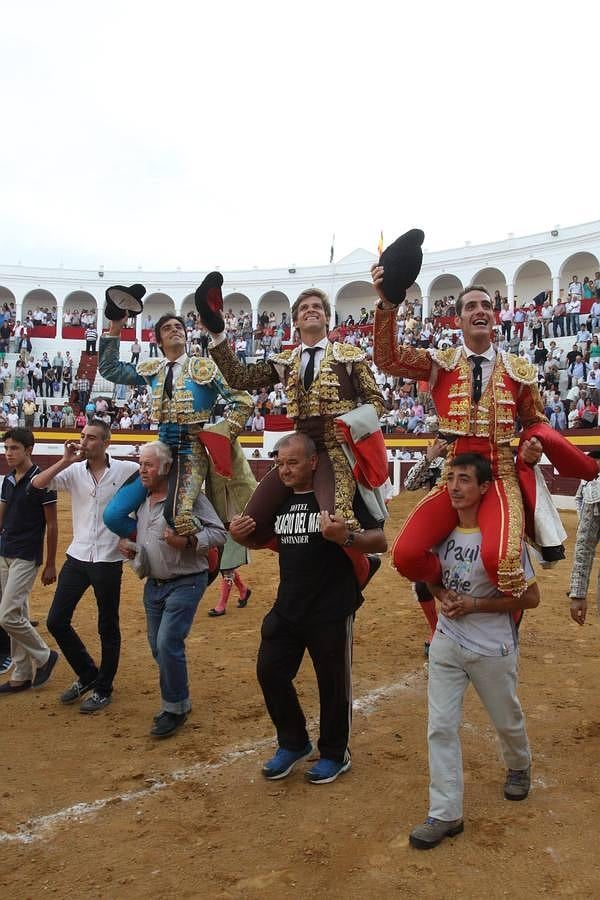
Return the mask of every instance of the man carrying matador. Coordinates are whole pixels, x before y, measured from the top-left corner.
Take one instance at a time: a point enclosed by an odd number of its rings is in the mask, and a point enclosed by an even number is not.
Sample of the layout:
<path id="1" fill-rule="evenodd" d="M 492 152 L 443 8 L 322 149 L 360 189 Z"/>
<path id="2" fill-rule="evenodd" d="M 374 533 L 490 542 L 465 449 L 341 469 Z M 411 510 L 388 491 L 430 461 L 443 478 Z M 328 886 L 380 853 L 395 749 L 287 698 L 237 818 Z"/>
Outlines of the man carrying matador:
<path id="1" fill-rule="evenodd" d="M 292 307 L 292 320 L 299 333 L 301 343 L 293 349 L 276 354 L 266 361 L 243 365 L 236 357 L 226 340 L 222 312 L 221 273 L 209 274 L 196 292 L 196 304 L 204 325 L 212 336 L 211 355 L 229 384 L 239 389 L 254 389 L 282 382 L 288 400 L 287 413 L 294 422 L 295 429 L 311 436 L 317 447 L 319 461 L 314 480 L 314 490 L 321 509 L 336 513 L 344 519 L 350 531 L 346 552 L 352 558 L 359 585 L 364 586 L 380 564 L 377 556 L 368 558 L 351 547 L 356 531 L 381 527 L 387 515 L 380 488 L 387 479 L 387 457 L 379 422 L 384 409 L 383 400 L 363 351 L 348 344 L 329 341 L 328 332 L 331 309 L 327 295 L 315 287 L 301 292 Z M 264 547 L 273 538 L 272 525 L 274 515 L 290 493 L 274 470 L 262 480 L 244 512 L 257 523 L 252 538 L 252 547 Z"/>

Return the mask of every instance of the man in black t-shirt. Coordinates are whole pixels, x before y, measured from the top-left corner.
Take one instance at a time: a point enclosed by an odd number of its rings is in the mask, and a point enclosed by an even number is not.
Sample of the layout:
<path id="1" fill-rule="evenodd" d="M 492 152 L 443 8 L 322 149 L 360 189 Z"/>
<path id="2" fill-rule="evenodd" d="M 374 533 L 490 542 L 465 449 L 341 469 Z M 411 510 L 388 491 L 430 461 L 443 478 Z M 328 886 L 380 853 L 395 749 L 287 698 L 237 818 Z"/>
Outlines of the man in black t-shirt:
<path id="1" fill-rule="evenodd" d="M 277 512 L 273 526 L 279 550 L 280 582 L 275 604 L 263 621 L 257 667 L 257 673 L 268 710 L 277 730 L 278 750 L 261 768 L 268 781 L 286 777 L 298 762 L 311 754 L 313 749 L 306 727 L 306 721 L 293 684 L 306 649 L 311 656 L 318 683 L 321 708 L 320 717 L 319 759 L 306 774 L 307 781 L 317 784 L 329 783 L 351 767 L 349 741 L 352 704 L 351 671 L 353 618 L 362 598 L 351 561 L 342 548 L 353 545 L 360 553 L 382 553 L 388 548 L 382 528 L 352 532 L 341 517 L 319 508 L 313 489 L 313 478 L 318 462 L 315 444 L 306 434 L 296 432 L 278 443 L 278 472 L 282 482 L 293 491 Z M 235 516 L 230 523 L 230 535 L 242 545 L 250 539 L 255 527 L 255 521 L 248 516 Z"/>

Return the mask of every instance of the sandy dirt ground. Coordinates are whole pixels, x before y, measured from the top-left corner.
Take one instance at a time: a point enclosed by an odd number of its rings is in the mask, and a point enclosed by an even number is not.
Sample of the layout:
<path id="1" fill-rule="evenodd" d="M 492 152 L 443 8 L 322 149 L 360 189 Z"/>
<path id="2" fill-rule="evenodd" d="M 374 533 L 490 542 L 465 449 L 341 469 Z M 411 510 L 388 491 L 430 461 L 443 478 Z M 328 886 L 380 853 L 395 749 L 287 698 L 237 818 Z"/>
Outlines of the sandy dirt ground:
<path id="1" fill-rule="evenodd" d="M 492 729 L 473 692 L 467 696 L 462 734 L 466 777 L 465 833 L 426 853 L 408 847 L 408 831 L 425 817 L 427 808 L 425 622 L 407 584 L 384 562 L 357 617 L 355 636 L 353 769 L 330 786 L 312 786 L 302 780 L 303 764 L 284 782 L 266 783 L 260 774 L 260 762 L 271 755 L 273 731 L 263 706 L 254 671 L 260 623 L 276 592 L 276 556 L 262 550 L 242 572 L 254 590 L 248 608 L 240 610 L 233 601 L 225 618 L 210 620 L 205 613 L 216 602 L 216 585 L 203 598 L 187 645 L 194 710 L 184 728 L 173 738 L 157 743 L 147 735 L 158 704 L 157 674 L 146 643 L 140 582 L 128 571 L 122 597 L 123 650 L 112 706 L 91 717 L 58 703 L 58 695 L 74 678 L 63 659 L 44 688 L 2 699 L 2 771 L 0 817 L 0 889 L 4 897 L 124 898 L 271 898 L 321 896 L 329 898 L 600 897 L 600 863 L 597 848 L 600 825 L 598 658 L 600 632 L 594 608 L 582 629 L 570 621 L 566 595 L 576 521 L 575 513 L 563 515 L 569 534 L 569 559 L 554 571 L 539 573 L 543 602 L 539 609 L 526 615 L 521 633 L 521 694 L 534 756 L 534 787 L 525 803 L 509 803 L 502 798 L 503 768 Z M 87 594 L 77 611 L 77 625 L 92 649 L 97 647 L 93 597 Z M 314 675 L 306 663 L 297 680 L 308 716 L 317 714 Z M 389 534 L 392 538 L 415 498 L 407 494 L 393 502 Z M 31 612 L 44 621 L 53 591 L 36 586 Z M 70 532 L 70 510 L 61 498 L 61 555 Z"/>

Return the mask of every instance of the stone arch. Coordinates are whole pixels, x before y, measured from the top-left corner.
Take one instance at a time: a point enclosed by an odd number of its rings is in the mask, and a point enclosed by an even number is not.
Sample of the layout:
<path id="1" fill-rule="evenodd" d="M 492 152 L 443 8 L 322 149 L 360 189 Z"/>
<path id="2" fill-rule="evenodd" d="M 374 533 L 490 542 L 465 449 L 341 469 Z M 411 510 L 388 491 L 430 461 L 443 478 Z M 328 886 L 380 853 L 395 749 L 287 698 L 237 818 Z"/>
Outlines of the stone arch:
<path id="1" fill-rule="evenodd" d="M 0 286 L 0 307 L 4 304 L 16 303 L 16 299 L 15 296 L 11 290 L 1 285 Z"/>
<path id="2" fill-rule="evenodd" d="M 176 308 L 174 299 L 167 294 L 159 291 L 148 294 L 143 298 L 144 308 L 141 314 L 142 318 L 142 329 L 146 328 L 145 324 L 149 316 L 153 319 L 152 329 L 158 319 L 163 315 L 167 313 L 177 315 Z"/>
<path id="3" fill-rule="evenodd" d="M 564 291 L 563 297 L 567 297 L 568 287 L 573 275 L 577 275 L 579 281 L 583 283 L 585 277 L 588 277 L 593 283 L 595 272 L 600 271 L 600 263 L 598 257 L 593 253 L 586 251 L 581 251 L 570 256 L 564 261 L 559 270 L 560 285 L 560 289 Z"/>
<path id="4" fill-rule="evenodd" d="M 539 294 L 543 291 L 552 291 L 551 271 L 547 263 L 541 260 L 531 259 L 521 265 L 515 272 L 513 280 L 514 290 L 514 307 L 528 305 Z"/>
<path id="5" fill-rule="evenodd" d="M 0 285 L 0 320 L 4 321 L 6 318 L 10 323 L 11 313 L 16 310 L 16 300 L 15 296 L 10 289 Z M 4 310 L 5 304 L 8 308 L 8 312 Z"/>
<path id="6" fill-rule="evenodd" d="M 249 314 L 248 315 L 252 316 L 252 305 L 250 300 L 246 294 L 239 292 L 233 292 L 226 295 L 223 300 L 224 311 L 226 315 L 231 310 L 236 317 L 239 317 L 240 313 L 243 315 Z"/>
<path id="7" fill-rule="evenodd" d="M 190 312 L 196 315 L 197 311 L 195 305 L 195 293 L 191 293 L 186 295 L 181 305 L 181 314 L 184 319 Z"/>
<path id="8" fill-rule="evenodd" d="M 461 280 L 455 275 L 448 273 L 444 273 L 434 278 L 429 287 L 427 294 L 429 296 L 431 307 L 435 301 L 444 297 L 453 297 L 455 301 L 458 295 L 464 286 Z"/>
<path id="9" fill-rule="evenodd" d="M 363 306 L 368 313 L 373 309 L 377 296 L 374 288 L 372 282 L 357 280 L 343 285 L 337 293 L 335 301 L 335 307 L 339 325 L 343 324 L 348 315 L 352 315 L 355 322 L 358 322 Z"/>
<path id="10" fill-rule="evenodd" d="M 288 323 L 291 321 L 291 304 L 290 300 L 284 292 L 275 289 L 271 289 L 263 294 L 259 299 L 258 308 L 258 313 L 259 317 L 264 312 L 268 313 L 275 312 L 275 321 L 278 325 L 282 318 L 284 312 Z"/>
<path id="11" fill-rule="evenodd" d="M 502 299 L 507 298 L 508 293 L 506 276 L 499 268 L 487 266 L 476 272 L 470 280 L 470 284 L 478 284 L 486 287 L 493 299 L 494 296 L 497 289 Z"/>
<path id="12" fill-rule="evenodd" d="M 93 313 L 97 324 L 98 314 L 97 300 L 90 292 L 82 290 L 77 290 L 68 294 L 63 301 L 63 327 L 72 327 L 81 328 L 80 316 L 85 312 L 88 316 Z M 77 321 L 66 324 L 65 316 L 71 316 L 74 312 L 77 316 Z"/>
<path id="13" fill-rule="evenodd" d="M 33 311 L 36 307 L 43 307 L 51 311 L 53 307 L 56 311 L 57 303 L 57 299 L 51 292 L 45 289 L 37 288 L 30 291 L 25 294 L 22 304 L 22 316 L 24 320 L 28 313 Z"/>

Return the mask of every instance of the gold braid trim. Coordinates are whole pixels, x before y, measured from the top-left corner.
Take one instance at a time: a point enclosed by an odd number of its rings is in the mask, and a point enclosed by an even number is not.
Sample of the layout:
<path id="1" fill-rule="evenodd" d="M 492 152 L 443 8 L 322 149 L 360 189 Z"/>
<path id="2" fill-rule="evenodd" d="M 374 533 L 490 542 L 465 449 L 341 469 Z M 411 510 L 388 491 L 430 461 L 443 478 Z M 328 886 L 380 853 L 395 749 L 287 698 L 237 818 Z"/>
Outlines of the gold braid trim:
<path id="1" fill-rule="evenodd" d="M 413 378 L 420 380 L 429 380 L 432 367 L 432 359 L 430 353 L 423 349 L 406 346 L 398 346 L 396 338 L 396 310 L 383 310 L 376 306 L 374 326 L 374 342 L 373 359 L 378 368 L 392 375 Z"/>
<path id="2" fill-rule="evenodd" d="M 530 385 L 537 384 L 537 368 L 527 360 L 501 350 L 500 355 L 505 368 L 511 378 L 516 381 L 523 384 Z"/>
<path id="3" fill-rule="evenodd" d="M 366 358 L 366 353 L 360 348 L 349 344 L 338 342 L 333 342 L 333 357 L 336 362 L 346 363 L 363 362 Z"/>
<path id="4" fill-rule="evenodd" d="M 153 360 L 147 360 L 137 364 L 137 372 L 145 378 L 147 377 L 151 377 L 157 374 L 161 366 L 164 365 L 164 360 L 156 358 L 151 359 Z"/>
<path id="5" fill-rule="evenodd" d="M 462 346 L 456 347 L 451 347 L 444 350 L 436 350 L 432 351 L 432 358 L 439 367 L 447 371 L 451 371 L 457 367 L 462 351 Z M 460 380 L 466 380 L 469 376 L 463 372 Z"/>
<path id="6" fill-rule="evenodd" d="M 518 398 L 517 405 L 519 416 L 524 429 L 536 423 L 544 423 L 548 424 L 548 420 L 545 414 L 543 405 L 539 391 L 536 385 L 532 385 L 523 387 Z"/>
<path id="7" fill-rule="evenodd" d="M 190 379 L 199 384 L 205 384 L 213 380 L 217 367 L 212 359 L 193 356 L 189 360 L 188 371 Z"/>
<path id="8" fill-rule="evenodd" d="M 498 588 L 501 593 L 516 597 L 521 597 L 526 591 L 528 586 L 519 556 L 517 559 L 506 557 L 498 562 Z"/>
<path id="9" fill-rule="evenodd" d="M 492 446 L 492 464 L 497 478 L 504 489 L 506 500 L 502 505 L 507 518 L 503 525 L 506 530 L 506 551 L 503 557 L 499 553 L 498 572 L 498 587 L 501 592 L 513 596 L 520 597 L 527 589 L 527 583 L 521 560 L 521 549 L 524 526 L 524 518 L 522 498 L 516 473 L 512 450 L 509 446 L 496 447 Z"/>
<path id="10" fill-rule="evenodd" d="M 333 420 L 329 420 L 325 425 L 325 447 L 333 469 L 335 486 L 334 492 L 335 500 L 335 512 L 344 519 L 349 529 L 355 531 L 360 529 L 360 525 L 355 516 L 353 508 L 353 504 L 356 487 L 356 482 L 354 478 L 347 459 L 340 445 L 334 435 Z"/>

